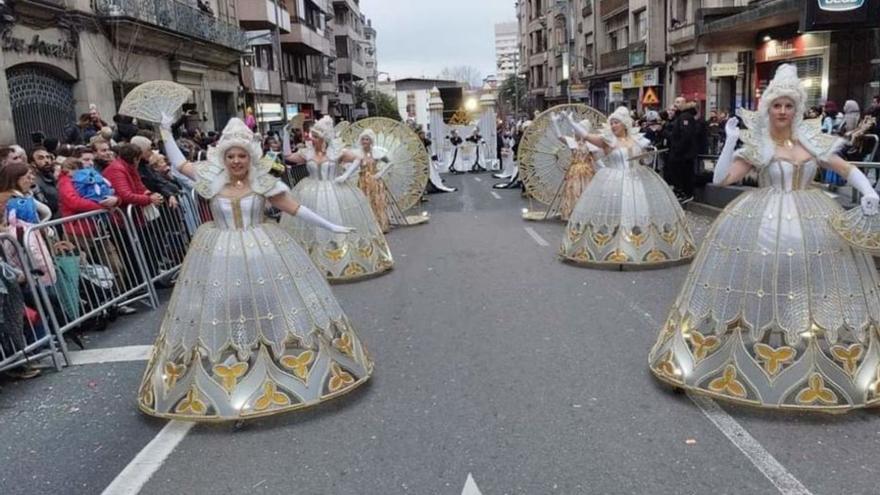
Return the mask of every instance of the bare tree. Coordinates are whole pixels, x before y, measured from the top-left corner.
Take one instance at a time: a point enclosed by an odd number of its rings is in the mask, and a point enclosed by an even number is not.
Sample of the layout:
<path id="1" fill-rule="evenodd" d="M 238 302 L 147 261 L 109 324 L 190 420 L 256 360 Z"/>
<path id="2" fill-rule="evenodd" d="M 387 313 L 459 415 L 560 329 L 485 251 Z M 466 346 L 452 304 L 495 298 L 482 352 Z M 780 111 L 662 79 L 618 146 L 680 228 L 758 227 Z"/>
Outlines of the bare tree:
<path id="1" fill-rule="evenodd" d="M 472 66 L 463 65 L 459 66 L 446 67 L 442 70 L 439 77 L 445 79 L 454 80 L 466 84 L 471 88 L 478 88 L 482 86 L 482 77 L 480 71 Z"/>
<path id="2" fill-rule="evenodd" d="M 106 0 L 93 1 L 96 13 L 88 27 L 81 26 L 87 30 L 99 33 L 109 44 L 108 51 L 99 38 L 92 36 L 84 36 L 87 46 L 102 69 L 112 82 L 116 98 L 123 98 L 126 92 L 125 85 L 138 79 L 141 62 L 140 58 L 134 55 L 137 45 L 144 41 L 140 36 L 140 23 L 128 23 L 121 27 L 119 23 L 112 22 L 106 23 L 102 21 L 102 17 L 118 15 L 137 17 L 150 13 L 154 3 L 150 0 L 127 0 L 122 4 Z M 120 36 L 116 32 L 123 28 L 128 32 L 126 36 Z"/>

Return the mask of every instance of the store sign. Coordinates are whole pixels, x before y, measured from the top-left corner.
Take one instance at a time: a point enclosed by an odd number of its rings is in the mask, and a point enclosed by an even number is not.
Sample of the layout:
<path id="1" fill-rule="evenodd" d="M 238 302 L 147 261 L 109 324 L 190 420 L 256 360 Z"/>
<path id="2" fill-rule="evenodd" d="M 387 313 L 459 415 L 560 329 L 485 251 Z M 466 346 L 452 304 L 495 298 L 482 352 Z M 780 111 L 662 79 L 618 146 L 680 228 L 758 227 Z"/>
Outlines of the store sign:
<path id="1" fill-rule="evenodd" d="M 609 101 L 623 101 L 623 87 L 621 81 L 609 82 Z"/>
<path id="2" fill-rule="evenodd" d="M 71 60 L 75 59 L 77 49 L 75 45 L 65 40 L 55 40 L 43 38 L 40 34 L 34 34 L 28 38 L 18 37 L 14 36 L 12 31 L 5 31 L 0 39 L 0 43 L 4 52 L 12 52 L 24 55 L 35 55 L 66 60 Z"/>
<path id="3" fill-rule="evenodd" d="M 865 0 L 818 0 L 819 8 L 824 11 L 848 11 L 857 9 L 861 7 L 865 4 Z"/>
<path id="4" fill-rule="evenodd" d="M 737 76 L 738 72 L 738 63 L 735 62 L 731 63 L 715 63 L 710 66 L 710 78 L 731 77 Z"/>
<path id="5" fill-rule="evenodd" d="M 652 69 L 648 69 L 629 72 L 622 75 L 621 80 L 622 88 L 627 89 L 639 88 L 649 86 L 655 86 L 659 85 L 659 68 L 654 68 Z"/>
<path id="6" fill-rule="evenodd" d="M 830 44 L 830 37 L 828 33 L 809 33 L 786 39 L 776 40 L 775 39 L 761 44 L 756 52 L 756 62 L 761 63 L 771 61 L 784 60 L 823 55 L 826 49 L 828 49 Z"/>

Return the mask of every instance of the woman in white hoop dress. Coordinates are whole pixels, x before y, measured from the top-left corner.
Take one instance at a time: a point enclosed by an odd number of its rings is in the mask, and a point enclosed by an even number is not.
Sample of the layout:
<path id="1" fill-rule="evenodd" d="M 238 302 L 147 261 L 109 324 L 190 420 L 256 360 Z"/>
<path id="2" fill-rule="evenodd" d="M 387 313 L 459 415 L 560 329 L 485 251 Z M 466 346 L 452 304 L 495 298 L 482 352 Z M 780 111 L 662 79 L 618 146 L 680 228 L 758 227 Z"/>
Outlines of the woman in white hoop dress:
<path id="1" fill-rule="evenodd" d="M 642 154 L 649 143 L 634 127 L 628 109 L 619 106 L 609 117 L 608 122 L 600 134 L 593 134 L 575 121 L 570 113 L 564 115 L 580 137 L 600 149 L 596 173 L 581 194 L 570 216 L 560 252 L 565 261 L 596 267 L 619 268 L 650 268 L 690 261 L 696 249 L 684 212 L 669 187 L 650 167 L 644 166 L 635 158 Z"/>
<path id="2" fill-rule="evenodd" d="M 158 417 L 202 421 L 247 419 L 307 407 L 347 393 L 368 380 L 374 365 L 326 282 L 293 238 L 273 222 L 265 222 L 264 211 L 267 201 L 280 210 L 331 231 L 343 233 L 352 229 L 332 224 L 293 200 L 284 184 L 268 173 L 271 164 L 256 162 L 262 154 L 259 142 L 240 119 L 231 119 L 217 144 L 208 151 L 208 161 L 193 165 L 185 160 L 169 131 L 173 118 L 165 117 L 162 130 L 165 149 L 175 169 L 196 180 L 196 192 L 209 201 L 214 220 L 201 226 L 192 240 L 175 286 L 138 394 L 139 408 L 146 413 Z"/>
<path id="3" fill-rule="evenodd" d="M 292 194 L 302 205 L 307 206 L 333 222 L 354 227 L 356 232 L 345 234 L 333 233 L 304 222 L 294 216 L 285 215 L 281 222 L 282 227 L 289 230 L 309 254 L 316 266 L 331 282 L 352 281 L 380 274 L 392 268 L 393 260 L 388 245 L 368 200 L 355 183 L 347 183 L 348 179 L 358 173 L 360 161 L 353 152 L 344 149 L 336 142 L 332 118 L 325 116 L 311 128 L 312 142 L 304 149 L 285 157 L 288 162 L 304 164 L 308 167 L 309 175 L 294 187 Z M 350 164 L 343 174 L 337 176 L 337 166 L 342 163 Z"/>
<path id="4" fill-rule="evenodd" d="M 829 219 L 842 210 L 837 203 L 810 183 L 820 167 L 835 171 L 863 194 L 861 212 L 869 217 L 877 213 L 878 196 L 862 173 L 835 154 L 842 144 L 838 138 L 821 134 L 818 122 L 803 122 L 806 94 L 793 65 L 782 65 L 761 97 L 757 112 L 738 112 L 750 129 L 740 134 L 735 117 L 727 123 L 727 138 L 714 172 L 714 183 L 726 185 L 738 182 L 753 168 L 758 172 L 760 188 L 744 193 L 728 205 L 712 226 L 649 357 L 650 369 L 660 380 L 688 390 L 739 403 L 767 408 L 842 411 L 880 404 L 880 293 L 880 279 L 871 257 L 845 243 L 832 229 Z M 738 136 L 745 145 L 734 152 Z"/>

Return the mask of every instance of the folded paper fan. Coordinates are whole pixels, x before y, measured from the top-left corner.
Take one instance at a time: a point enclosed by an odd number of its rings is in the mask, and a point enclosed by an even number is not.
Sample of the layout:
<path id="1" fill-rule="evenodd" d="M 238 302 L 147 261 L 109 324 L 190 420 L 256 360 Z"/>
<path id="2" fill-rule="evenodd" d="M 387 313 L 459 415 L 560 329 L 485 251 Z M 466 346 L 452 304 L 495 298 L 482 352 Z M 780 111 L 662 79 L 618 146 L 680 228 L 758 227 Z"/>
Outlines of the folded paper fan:
<path id="1" fill-rule="evenodd" d="M 120 114 L 155 123 L 161 122 L 162 114 L 174 115 L 190 97 L 193 91 L 173 81 L 158 80 L 140 84 L 126 95 L 119 109 Z"/>

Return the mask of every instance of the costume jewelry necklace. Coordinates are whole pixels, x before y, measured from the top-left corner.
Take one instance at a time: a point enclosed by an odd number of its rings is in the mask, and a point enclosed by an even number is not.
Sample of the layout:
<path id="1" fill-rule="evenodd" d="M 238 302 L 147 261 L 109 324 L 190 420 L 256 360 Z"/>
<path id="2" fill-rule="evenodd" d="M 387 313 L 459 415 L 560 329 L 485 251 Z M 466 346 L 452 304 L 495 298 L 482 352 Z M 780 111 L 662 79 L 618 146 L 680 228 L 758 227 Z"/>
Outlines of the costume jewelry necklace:
<path id="1" fill-rule="evenodd" d="M 778 146 L 784 147 L 791 150 L 794 146 L 794 142 L 791 138 L 791 136 L 783 139 L 778 139 L 774 137 L 771 137 L 774 143 Z"/>

